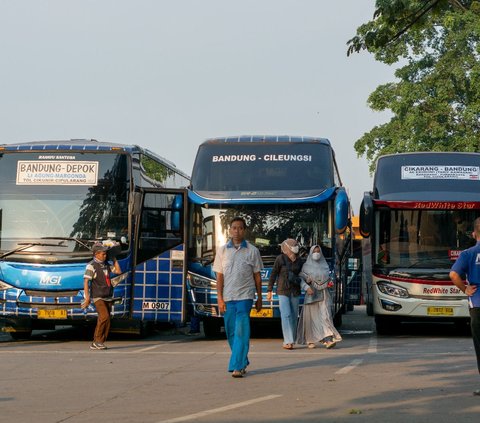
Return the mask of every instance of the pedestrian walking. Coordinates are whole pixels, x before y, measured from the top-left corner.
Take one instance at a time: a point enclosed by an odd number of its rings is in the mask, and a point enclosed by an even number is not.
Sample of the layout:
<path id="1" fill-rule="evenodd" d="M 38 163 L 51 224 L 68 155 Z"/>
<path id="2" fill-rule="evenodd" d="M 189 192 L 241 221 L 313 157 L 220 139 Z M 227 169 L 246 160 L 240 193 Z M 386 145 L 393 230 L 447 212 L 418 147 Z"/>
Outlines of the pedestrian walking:
<path id="1" fill-rule="evenodd" d="M 218 306 L 220 313 L 224 315 L 225 331 L 231 351 L 231 356 L 229 361 L 228 370 L 236 378 L 243 377 L 249 364 L 248 355 L 250 339 L 250 313 L 256 293 L 257 297 L 255 310 L 260 311 L 262 307 L 261 276 L 260 272 L 263 268 L 260 252 L 257 248 L 245 240 L 246 222 L 242 217 L 236 217 L 230 221 L 229 233 L 231 238 L 226 244 L 218 249 L 214 260 L 213 269 L 216 273 Z"/>
<path id="2" fill-rule="evenodd" d="M 458 258 L 451 268 L 450 274 L 450 278 L 455 285 L 468 296 L 471 330 L 474 347 L 476 354 L 478 370 L 480 374 L 480 290 L 477 289 L 480 282 L 480 217 L 474 220 L 474 230 L 472 234 L 476 241 L 476 245 L 461 252 Z M 473 391 L 474 395 L 480 396 L 480 389 Z M 466 282 L 463 281 L 466 277 Z"/>
<path id="3" fill-rule="evenodd" d="M 107 253 L 108 247 L 99 242 L 94 244 L 92 249 L 94 257 L 87 265 L 84 276 L 84 291 L 85 299 L 82 304 L 82 308 L 87 308 L 92 297 L 98 315 L 93 342 L 89 349 L 98 350 L 107 349 L 105 342 L 108 336 L 110 325 L 110 315 L 112 307 L 113 297 L 113 288 L 110 278 L 110 273 L 121 274 L 121 268 L 116 258 L 113 258 L 113 267 L 112 269 L 107 261 Z"/>
<path id="4" fill-rule="evenodd" d="M 283 348 L 289 350 L 293 349 L 296 336 L 296 332 L 301 288 L 299 274 L 302 268 L 303 262 L 298 255 L 299 251 L 299 247 L 297 241 L 293 239 L 287 239 L 281 243 L 281 253 L 275 260 L 269 280 L 267 292 L 267 301 L 272 301 L 273 289 L 276 283 L 277 287 L 276 290 L 279 300 L 279 306 L 281 317 L 281 322 L 283 337 Z"/>
<path id="5" fill-rule="evenodd" d="M 311 247 L 309 254 L 300 274 L 302 280 L 301 284 L 302 288 L 305 292 L 304 303 L 298 324 L 296 343 L 303 345 L 307 344 L 309 348 L 315 348 L 317 343 L 321 343 L 328 349 L 335 347 L 336 343 L 343 339 L 334 326 L 331 311 L 331 300 L 328 288 L 334 285 L 330 275 L 330 270 L 328 264 L 323 255 L 319 245 L 315 245 Z"/>

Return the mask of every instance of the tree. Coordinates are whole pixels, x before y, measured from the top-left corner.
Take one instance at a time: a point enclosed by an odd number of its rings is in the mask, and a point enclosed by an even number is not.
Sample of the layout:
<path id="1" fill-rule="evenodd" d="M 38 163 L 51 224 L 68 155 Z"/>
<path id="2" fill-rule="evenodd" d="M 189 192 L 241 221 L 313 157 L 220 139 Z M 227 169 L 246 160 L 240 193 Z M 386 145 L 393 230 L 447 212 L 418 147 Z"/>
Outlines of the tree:
<path id="1" fill-rule="evenodd" d="M 379 86 L 368 98 L 369 108 L 378 111 L 391 111 L 392 116 L 389 122 L 375 127 L 355 142 L 355 150 L 359 156 L 365 155 L 373 172 L 377 157 L 381 155 L 413 151 L 463 151 L 480 152 L 480 0 L 377 0 L 373 19 L 357 29 L 357 35 L 348 41 L 348 55 L 365 49 L 386 65 L 397 63 L 401 66 L 395 72 L 396 81 Z"/>

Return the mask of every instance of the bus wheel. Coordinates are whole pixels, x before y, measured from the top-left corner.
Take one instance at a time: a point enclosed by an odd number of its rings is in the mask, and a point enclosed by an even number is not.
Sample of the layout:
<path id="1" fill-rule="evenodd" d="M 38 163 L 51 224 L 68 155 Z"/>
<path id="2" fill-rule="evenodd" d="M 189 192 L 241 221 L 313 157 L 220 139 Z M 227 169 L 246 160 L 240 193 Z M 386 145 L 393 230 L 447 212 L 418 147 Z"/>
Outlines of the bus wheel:
<path id="1" fill-rule="evenodd" d="M 342 313 L 341 311 L 338 311 L 336 315 L 334 316 L 333 321 L 334 325 L 336 328 L 340 328 L 342 325 L 343 324 Z"/>
<path id="2" fill-rule="evenodd" d="M 373 303 L 369 301 L 367 301 L 366 306 L 366 310 L 367 316 L 372 316 L 374 315 L 373 308 Z"/>
<path id="3" fill-rule="evenodd" d="M 212 317 L 207 317 L 203 319 L 203 327 L 204 333 L 207 338 L 220 338 L 222 335 L 223 320 L 222 318 Z"/>
<path id="4" fill-rule="evenodd" d="M 393 335 L 398 332 L 400 323 L 398 319 L 394 317 L 388 316 L 384 316 L 376 315 L 375 318 L 376 327 L 376 331 L 378 335 Z"/>
<path id="5" fill-rule="evenodd" d="M 15 340 L 27 340 L 31 337 L 32 331 L 30 330 L 28 331 L 20 331 L 10 332 L 11 337 Z"/>

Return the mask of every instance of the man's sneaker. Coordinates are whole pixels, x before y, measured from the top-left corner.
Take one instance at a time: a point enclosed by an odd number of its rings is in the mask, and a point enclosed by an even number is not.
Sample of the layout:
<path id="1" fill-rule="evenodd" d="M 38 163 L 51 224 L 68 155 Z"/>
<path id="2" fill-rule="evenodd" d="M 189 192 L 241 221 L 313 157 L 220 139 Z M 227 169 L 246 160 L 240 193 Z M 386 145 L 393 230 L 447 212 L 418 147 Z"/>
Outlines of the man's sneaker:
<path id="1" fill-rule="evenodd" d="M 90 349 L 95 350 L 103 350 L 108 348 L 104 345 L 105 344 L 100 343 L 93 342 L 90 347 Z"/>

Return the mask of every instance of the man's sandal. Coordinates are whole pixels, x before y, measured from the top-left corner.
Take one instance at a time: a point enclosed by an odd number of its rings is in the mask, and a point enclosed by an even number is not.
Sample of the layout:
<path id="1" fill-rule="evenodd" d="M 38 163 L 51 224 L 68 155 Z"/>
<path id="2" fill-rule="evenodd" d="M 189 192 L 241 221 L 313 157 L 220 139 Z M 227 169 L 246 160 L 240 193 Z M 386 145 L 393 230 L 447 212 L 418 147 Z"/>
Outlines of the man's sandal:
<path id="1" fill-rule="evenodd" d="M 243 374 L 241 370 L 234 370 L 232 373 L 232 377 L 237 378 L 242 378 L 243 376 Z"/>

